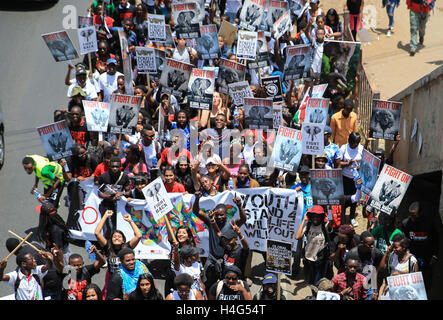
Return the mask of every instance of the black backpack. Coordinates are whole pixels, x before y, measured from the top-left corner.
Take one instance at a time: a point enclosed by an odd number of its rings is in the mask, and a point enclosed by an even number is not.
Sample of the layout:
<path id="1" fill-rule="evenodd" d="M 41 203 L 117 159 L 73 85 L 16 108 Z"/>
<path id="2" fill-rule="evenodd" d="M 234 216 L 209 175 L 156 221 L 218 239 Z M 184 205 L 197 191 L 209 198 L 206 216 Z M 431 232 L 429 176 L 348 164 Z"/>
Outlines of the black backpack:
<path id="1" fill-rule="evenodd" d="M 15 282 L 14 285 L 15 298 L 17 301 L 17 293 L 20 283 L 21 283 L 21 279 L 20 279 L 18 274 L 19 270 L 19 267 L 17 267 L 15 271 L 17 272 L 17 277 Z M 32 274 L 32 275 L 35 279 L 40 287 L 43 289 L 42 284 L 40 280 L 40 277 L 36 274 Z"/>

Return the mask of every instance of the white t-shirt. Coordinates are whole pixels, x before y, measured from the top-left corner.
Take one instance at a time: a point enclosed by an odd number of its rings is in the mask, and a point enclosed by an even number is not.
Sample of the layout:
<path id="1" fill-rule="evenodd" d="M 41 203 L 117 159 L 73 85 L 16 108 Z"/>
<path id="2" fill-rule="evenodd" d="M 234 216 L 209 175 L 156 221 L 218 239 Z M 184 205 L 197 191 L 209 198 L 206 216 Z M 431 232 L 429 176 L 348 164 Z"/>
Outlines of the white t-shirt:
<path id="1" fill-rule="evenodd" d="M 324 42 L 320 43 L 319 43 L 315 40 L 314 39 L 316 38 L 312 38 L 313 45 L 312 56 L 312 60 L 311 67 L 314 73 L 320 73 L 321 71 L 322 61 L 324 46 Z"/>
<path id="2" fill-rule="evenodd" d="M 18 287 L 17 292 L 16 300 L 44 300 L 41 286 L 38 283 L 34 276 L 30 276 L 27 280 L 27 277 L 19 270 L 18 272 L 14 271 L 8 273 L 9 279 L 8 284 L 13 288 L 15 287 L 15 283 L 18 275 L 21 280 Z M 36 267 L 38 268 L 32 270 L 32 274 L 37 274 L 41 281 L 48 271 L 42 272 L 43 265 L 41 265 Z"/>
<path id="3" fill-rule="evenodd" d="M 110 103 L 111 96 L 114 91 L 117 90 L 118 86 L 117 84 L 117 80 L 119 76 L 123 76 L 123 74 L 117 71 L 114 75 L 109 75 L 107 72 L 100 75 L 99 80 L 99 85 L 100 91 L 103 91 L 103 102 Z"/>
<path id="4" fill-rule="evenodd" d="M 317 255 L 325 246 L 326 242 L 325 241 L 325 237 L 323 233 L 321 225 L 316 226 L 312 223 L 307 234 L 305 234 L 307 241 L 305 247 L 305 258 L 309 260 L 314 262 L 318 259 Z M 306 225 L 305 230 L 306 232 L 307 227 Z"/>
<path id="5" fill-rule="evenodd" d="M 200 283 L 202 268 L 201 264 L 199 262 L 195 262 L 189 267 L 185 266 L 184 264 L 180 264 L 180 268 L 179 271 L 178 271 L 174 269 L 175 274 L 178 275 L 185 273 L 189 274 L 194 280 L 194 282 L 192 286 L 191 287 L 192 289 L 201 290 L 201 283 Z"/>
<path id="6" fill-rule="evenodd" d="M 341 160 L 346 162 L 351 160 L 353 159 L 357 161 L 358 165 L 361 163 L 363 146 L 359 144 L 357 148 L 353 149 L 349 148 L 349 144 L 341 145 L 340 152 L 342 156 Z M 353 179 L 353 170 L 351 166 L 347 166 L 342 168 L 342 175 L 349 178 Z"/>
<path id="7" fill-rule="evenodd" d="M 188 47 L 185 47 L 184 50 L 181 51 L 177 48 L 175 48 L 173 52 L 172 59 L 189 64 L 191 60 L 190 53 L 192 49 Z"/>
<path id="8" fill-rule="evenodd" d="M 255 144 L 254 144 L 251 146 L 247 144 L 244 144 L 243 155 L 244 158 L 246 163 L 250 166 L 255 158 L 254 153 L 254 148 Z"/>
<path id="9" fill-rule="evenodd" d="M 86 100 L 92 100 L 97 98 L 98 97 L 96 88 L 94 84 L 88 79 L 86 81 L 85 87 L 81 89 L 86 93 Z M 67 96 L 68 97 L 70 98 L 72 94 L 73 89 L 75 86 L 79 86 L 79 85 L 76 79 L 71 79 L 70 81 L 71 85 L 68 87 Z"/>
<path id="10" fill-rule="evenodd" d="M 242 7 L 242 1 L 240 0 L 226 0 L 226 6 L 225 13 L 233 13 L 237 14 L 239 9 Z"/>
<path id="11" fill-rule="evenodd" d="M 392 253 L 389 260 L 389 265 L 391 268 L 391 275 L 396 274 L 405 274 L 415 272 L 415 265 L 417 264 L 417 260 L 414 255 L 410 254 L 408 255 L 410 255 L 409 259 L 406 259 L 403 263 L 399 263 L 397 254 L 393 253 Z"/>
<path id="12" fill-rule="evenodd" d="M 153 166 L 153 158 L 155 158 L 160 148 L 160 147 L 158 143 L 159 142 L 153 141 L 152 142 L 149 146 L 145 146 L 142 141 L 141 144 L 144 152 L 146 164 L 150 170 Z M 153 146 L 157 145 L 157 151 L 155 147 Z"/>

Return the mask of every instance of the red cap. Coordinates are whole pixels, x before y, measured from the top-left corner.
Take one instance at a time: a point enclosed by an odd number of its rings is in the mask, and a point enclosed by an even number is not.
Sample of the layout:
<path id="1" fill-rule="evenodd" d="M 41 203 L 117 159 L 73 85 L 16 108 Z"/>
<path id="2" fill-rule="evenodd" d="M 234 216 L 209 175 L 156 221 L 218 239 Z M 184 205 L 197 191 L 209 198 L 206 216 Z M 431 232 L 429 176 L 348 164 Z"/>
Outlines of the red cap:
<path id="1" fill-rule="evenodd" d="M 322 206 L 318 205 L 315 205 L 309 209 L 308 208 L 308 212 L 310 212 L 316 214 L 325 214 L 324 209 Z"/>

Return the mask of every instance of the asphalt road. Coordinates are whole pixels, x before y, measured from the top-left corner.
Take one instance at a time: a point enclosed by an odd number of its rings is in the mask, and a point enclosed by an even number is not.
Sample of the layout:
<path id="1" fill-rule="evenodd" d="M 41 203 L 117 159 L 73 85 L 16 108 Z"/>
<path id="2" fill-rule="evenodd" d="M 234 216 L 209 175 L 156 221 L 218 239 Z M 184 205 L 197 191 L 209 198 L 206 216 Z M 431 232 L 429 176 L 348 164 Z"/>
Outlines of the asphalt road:
<path id="1" fill-rule="evenodd" d="M 26 174 L 21 163 L 23 157 L 27 154 L 45 154 L 36 128 L 52 122 L 54 110 L 67 107 L 67 101 L 64 79 L 67 69 L 67 62 L 55 62 L 40 34 L 63 30 L 63 22 L 66 15 L 63 10 L 68 5 L 72 5 L 73 1 L 61 0 L 52 6 L 36 5 L 25 7 L 19 4 L 11 6 L 0 5 L 0 56 L 2 60 L 0 84 L 0 103 L 3 108 L 6 132 L 6 162 L 0 174 L 0 258 L 6 257 L 8 253 L 5 246 L 6 239 L 10 237 L 9 230 L 23 236 L 30 231 L 34 231 L 38 224 L 38 214 L 35 209 L 38 203 L 30 193 L 35 176 Z M 262 278 L 265 273 L 264 263 L 261 254 L 254 253 L 252 263 L 252 293 L 257 293 Z M 293 281 L 283 276 L 282 287 L 288 300 L 294 298 Z M 89 0 L 76 0 L 77 15 L 85 15 Z M 0 283 L 0 298 L 12 294 L 14 290 L 5 283 Z M 93 277 L 93 282 L 102 287 L 104 284 L 105 270 Z M 85 249 L 71 244 L 71 251 L 82 254 L 86 263 L 89 263 Z M 162 273 L 162 267 L 169 264 L 158 265 L 154 262 L 149 266 L 154 275 Z M 75 46 L 79 48 L 75 29 L 67 29 L 68 33 Z M 10 272 L 16 268 L 14 256 L 9 262 L 5 272 Z M 59 213 L 63 218 L 67 219 L 67 208 L 61 203 Z M 163 280 L 159 279 L 155 282 L 163 293 Z"/>

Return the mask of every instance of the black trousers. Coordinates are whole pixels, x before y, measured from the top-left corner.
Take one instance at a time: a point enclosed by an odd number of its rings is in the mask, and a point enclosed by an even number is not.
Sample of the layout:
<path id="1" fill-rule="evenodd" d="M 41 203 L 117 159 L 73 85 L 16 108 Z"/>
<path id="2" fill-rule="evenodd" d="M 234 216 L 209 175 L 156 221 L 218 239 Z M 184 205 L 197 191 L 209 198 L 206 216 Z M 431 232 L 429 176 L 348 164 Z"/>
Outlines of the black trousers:
<path id="1" fill-rule="evenodd" d="M 343 206 L 342 215 L 342 220 L 341 220 L 343 224 L 349 224 L 351 220 L 355 218 L 357 203 L 352 203 L 348 202 Z M 356 189 L 355 184 L 353 179 L 343 176 L 343 181 L 344 195 L 353 195 L 356 193 Z M 350 207 L 350 212 L 349 219 L 346 219 L 346 215 L 345 215 L 347 207 Z"/>

